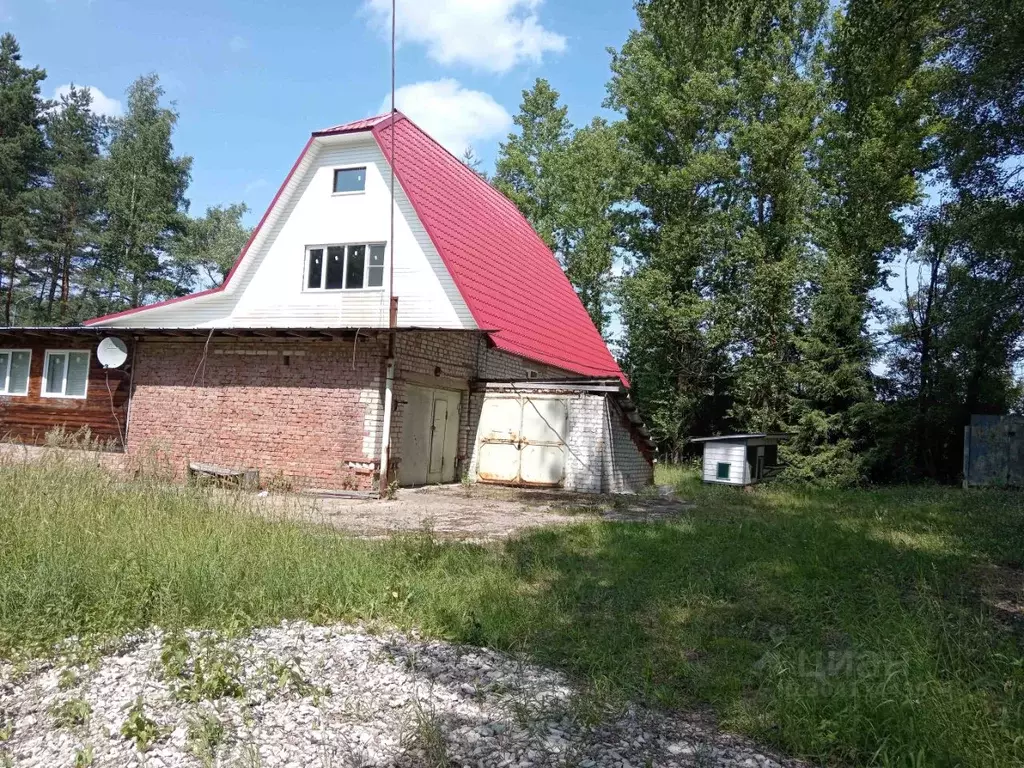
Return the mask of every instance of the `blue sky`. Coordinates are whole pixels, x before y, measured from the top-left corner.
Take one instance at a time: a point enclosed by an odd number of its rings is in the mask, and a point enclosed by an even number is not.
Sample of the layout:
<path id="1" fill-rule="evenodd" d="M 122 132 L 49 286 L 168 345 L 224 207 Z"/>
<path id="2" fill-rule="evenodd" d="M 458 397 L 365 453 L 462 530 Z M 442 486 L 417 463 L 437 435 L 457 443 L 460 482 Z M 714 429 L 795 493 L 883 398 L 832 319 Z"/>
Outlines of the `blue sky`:
<path id="1" fill-rule="evenodd" d="M 390 84 L 388 31 L 390 0 L 37 0 L 0 0 L 0 28 L 13 32 L 21 44 L 24 62 L 46 68 L 45 97 L 72 82 L 97 89 L 96 110 L 117 114 L 130 81 L 142 74 L 156 72 L 181 115 L 175 141 L 176 152 L 194 156 L 193 179 L 189 195 L 195 215 L 211 204 L 245 201 L 251 208 L 250 223 L 260 216 L 310 133 L 315 129 L 377 113 L 386 102 Z M 508 132 L 523 89 L 545 76 L 562 95 L 574 122 L 583 124 L 600 112 L 609 73 L 607 47 L 620 47 L 636 20 L 631 1 L 620 0 L 399 0 L 398 105 L 457 153 L 469 143 L 490 169 L 499 142 Z"/>

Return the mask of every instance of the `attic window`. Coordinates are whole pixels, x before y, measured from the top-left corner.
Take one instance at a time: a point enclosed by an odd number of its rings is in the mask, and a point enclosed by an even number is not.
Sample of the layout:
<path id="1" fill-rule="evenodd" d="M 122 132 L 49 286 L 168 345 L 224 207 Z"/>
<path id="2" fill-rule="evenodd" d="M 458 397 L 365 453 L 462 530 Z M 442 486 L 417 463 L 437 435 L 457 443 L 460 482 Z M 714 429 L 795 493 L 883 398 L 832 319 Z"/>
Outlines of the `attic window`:
<path id="1" fill-rule="evenodd" d="M 386 249 L 384 244 L 354 244 L 350 245 L 331 245 L 306 247 L 306 277 L 305 286 L 307 291 L 330 290 L 380 289 L 383 285 Z"/>
<path id="2" fill-rule="evenodd" d="M 366 175 L 366 167 L 336 169 L 334 172 L 334 194 L 344 194 L 361 193 L 365 191 Z"/>

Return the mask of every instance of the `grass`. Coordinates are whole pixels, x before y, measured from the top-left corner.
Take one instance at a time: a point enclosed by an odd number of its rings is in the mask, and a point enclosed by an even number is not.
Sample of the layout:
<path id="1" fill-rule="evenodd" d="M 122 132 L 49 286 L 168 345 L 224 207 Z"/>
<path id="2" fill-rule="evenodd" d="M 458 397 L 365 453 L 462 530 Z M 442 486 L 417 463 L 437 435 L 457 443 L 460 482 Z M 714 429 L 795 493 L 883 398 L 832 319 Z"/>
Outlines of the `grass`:
<path id="1" fill-rule="evenodd" d="M 753 492 L 701 485 L 689 471 L 661 468 L 659 481 L 675 484 L 696 506 L 674 523 L 589 523 L 532 532 L 493 546 L 437 542 L 424 535 L 365 542 L 311 527 L 267 521 L 245 513 L 245 499 L 145 482 L 117 483 L 95 469 L 53 464 L 0 468 L 0 654 L 40 652 L 69 635 L 108 637 L 151 625 L 237 630 L 299 617 L 317 622 L 353 619 L 419 628 L 432 635 L 519 652 L 569 671 L 605 700 L 634 699 L 665 707 L 711 706 L 724 724 L 800 757 L 836 765 L 1010 767 L 1024 762 L 1024 629 L 984 595 L 992 572 L 1019 585 L 1024 556 L 1024 502 L 1018 493 L 927 487 L 844 492 L 765 487 Z M 160 735 L 138 726 L 131 735 L 148 743 Z"/>

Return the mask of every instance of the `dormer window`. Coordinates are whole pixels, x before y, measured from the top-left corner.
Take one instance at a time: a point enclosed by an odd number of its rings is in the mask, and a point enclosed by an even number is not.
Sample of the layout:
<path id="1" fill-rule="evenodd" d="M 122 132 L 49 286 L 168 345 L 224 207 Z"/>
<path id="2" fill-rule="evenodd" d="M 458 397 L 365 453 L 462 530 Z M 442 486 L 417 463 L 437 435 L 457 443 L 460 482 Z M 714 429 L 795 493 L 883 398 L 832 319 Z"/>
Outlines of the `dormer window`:
<path id="1" fill-rule="evenodd" d="M 374 289 L 383 287 L 385 256 L 385 244 L 349 244 L 341 245 L 312 246 L 306 248 L 306 277 L 305 286 L 307 291 Z"/>
<path id="2" fill-rule="evenodd" d="M 356 167 L 352 168 L 336 169 L 334 172 L 334 194 L 346 194 L 361 193 L 365 192 L 366 176 L 366 167 Z"/>

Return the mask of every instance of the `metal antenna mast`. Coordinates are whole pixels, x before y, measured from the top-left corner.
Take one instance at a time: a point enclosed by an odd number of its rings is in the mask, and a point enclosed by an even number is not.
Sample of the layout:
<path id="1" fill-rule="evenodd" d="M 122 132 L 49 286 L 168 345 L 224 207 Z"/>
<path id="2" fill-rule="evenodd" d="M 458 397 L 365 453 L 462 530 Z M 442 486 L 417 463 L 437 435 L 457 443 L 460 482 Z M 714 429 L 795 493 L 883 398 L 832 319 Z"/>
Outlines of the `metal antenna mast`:
<path id="1" fill-rule="evenodd" d="M 394 392 L 396 336 L 395 331 L 397 324 L 397 298 L 394 294 L 395 225 L 396 176 L 395 172 L 396 156 L 395 150 L 396 110 L 396 32 L 397 0 L 392 0 L 391 39 L 391 112 L 389 116 L 390 124 L 390 188 L 391 198 L 389 247 L 390 251 L 389 265 L 388 320 L 389 333 L 384 395 L 381 454 L 378 476 L 378 492 L 382 499 L 389 494 L 390 477 L 391 429 Z"/>

